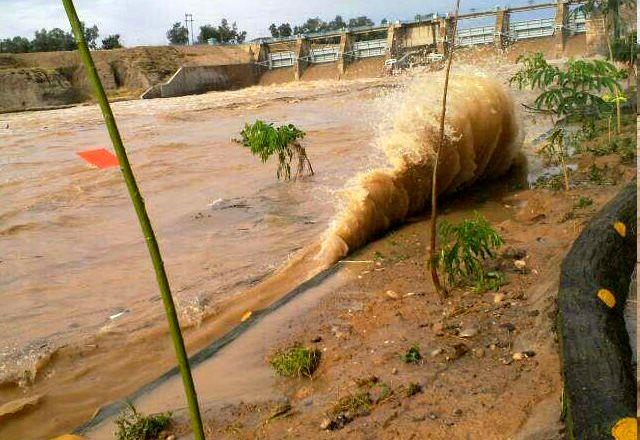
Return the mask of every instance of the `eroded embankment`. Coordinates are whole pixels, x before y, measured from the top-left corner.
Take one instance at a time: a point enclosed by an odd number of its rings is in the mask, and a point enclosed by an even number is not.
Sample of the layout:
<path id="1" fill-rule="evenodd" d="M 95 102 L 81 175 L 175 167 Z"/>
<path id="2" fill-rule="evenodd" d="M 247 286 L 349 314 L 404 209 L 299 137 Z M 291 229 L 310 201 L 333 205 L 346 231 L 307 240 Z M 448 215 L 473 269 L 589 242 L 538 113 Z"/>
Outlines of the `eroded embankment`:
<path id="1" fill-rule="evenodd" d="M 249 67 L 251 59 L 248 47 L 242 46 L 203 46 L 192 47 L 161 46 L 157 47 L 140 47 L 93 51 L 92 55 L 99 75 L 104 87 L 112 99 L 119 98 L 135 99 L 147 88 L 165 81 L 182 66 L 218 65 L 222 71 L 234 70 L 233 66 L 241 64 Z M 90 100 L 92 96 L 86 73 L 76 51 L 15 54 L 0 54 L 0 112 L 11 112 L 62 106 Z M 237 79 L 232 72 L 228 74 L 231 82 L 237 82 L 236 88 L 245 85 L 245 78 Z"/>

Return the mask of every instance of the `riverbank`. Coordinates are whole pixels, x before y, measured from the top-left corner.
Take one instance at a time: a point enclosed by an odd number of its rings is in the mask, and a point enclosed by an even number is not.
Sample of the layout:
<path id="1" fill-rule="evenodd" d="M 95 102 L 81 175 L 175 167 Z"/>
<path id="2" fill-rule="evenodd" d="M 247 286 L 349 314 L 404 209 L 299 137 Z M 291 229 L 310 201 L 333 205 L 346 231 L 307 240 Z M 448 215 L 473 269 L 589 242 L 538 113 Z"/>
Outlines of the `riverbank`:
<path id="1" fill-rule="evenodd" d="M 287 310 L 266 319 L 213 358 L 200 371 L 207 430 L 215 438 L 408 438 L 467 439 L 470 432 L 484 439 L 562 439 L 560 366 L 555 325 L 555 304 L 560 263 L 587 219 L 617 193 L 621 185 L 576 189 L 567 193 L 520 189 L 512 182 L 489 186 L 494 196 L 488 201 L 480 190 L 447 204 L 443 218 L 455 222 L 473 210 L 486 216 L 507 242 L 494 263 L 505 274 L 507 283 L 497 292 L 478 293 L 468 289 L 457 289 L 441 304 L 424 270 L 428 223 L 420 217 L 349 257 L 341 265 L 333 280 L 291 302 Z M 278 379 L 266 362 L 275 350 L 295 343 L 319 349 L 322 355 L 320 366 L 311 379 Z M 180 401 L 180 387 L 177 378 L 166 400 L 160 398 L 167 390 L 153 393 L 136 401 L 142 411 L 174 411 L 176 421 L 169 431 L 188 439 L 189 425 L 182 406 L 169 403 Z M 353 395 L 370 398 L 344 426 L 329 414 L 339 401 Z M 594 203 L 576 219 L 566 220 L 580 197 L 589 197 Z M 87 434 L 90 439 L 109 439 L 109 420 Z M 423 358 L 416 364 L 406 364 L 401 357 L 412 347 L 417 347 Z M 525 268 L 514 265 L 516 260 L 526 261 Z M 233 367 L 242 367 L 242 375 Z"/>

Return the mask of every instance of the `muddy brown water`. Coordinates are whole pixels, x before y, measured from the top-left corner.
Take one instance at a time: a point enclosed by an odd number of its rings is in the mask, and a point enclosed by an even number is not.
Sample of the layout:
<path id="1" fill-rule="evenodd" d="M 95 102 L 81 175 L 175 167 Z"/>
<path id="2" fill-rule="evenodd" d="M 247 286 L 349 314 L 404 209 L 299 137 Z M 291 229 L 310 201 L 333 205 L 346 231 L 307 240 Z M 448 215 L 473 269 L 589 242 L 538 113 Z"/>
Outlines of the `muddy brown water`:
<path id="1" fill-rule="evenodd" d="M 216 310 L 217 305 L 263 279 L 326 228 L 333 210 L 334 192 L 350 176 L 367 168 L 377 156 L 369 142 L 373 135 L 370 105 L 385 81 L 360 81 L 336 84 L 321 83 L 264 87 L 166 100 L 119 103 L 113 106 L 137 177 L 158 236 L 183 323 L 195 323 Z M 139 347 L 162 332 L 165 324 L 147 252 L 118 169 L 97 170 L 88 166 L 75 155 L 80 150 L 110 146 L 98 108 L 91 106 L 52 111 L 1 116 L 0 233 L 0 297 L 2 301 L 0 363 L 0 403 L 25 395 L 44 394 L 42 402 L 29 414 L 8 422 L 0 421 L 0 438 L 37 438 L 69 429 L 115 395 L 98 397 L 111 384 L 102 377 L 97 361 L 85 362 L 82 379 L 60 378 L 68 373 L 59 371 L 60 357 L 85 357 L 85 352 L 112 345 Z M 259 118 L 271 121 L 296 123 L 307 131 L 306 146 L 318 175 L 282 185 L 275 180 L 275 163 L 264 164 L 230 141 L 247 122 Z M 120 391 L 135 389 L 121 382 L 139 382 L 140 377 L 118 379 Z M 99 363 L 119 364 L 122 360 L 105 355 Z M 167 354 L 166 344 L 149 348 Z M 7 383 L 16 381 L 23 385 L 20 389 Z M 153 366 L 156 376 L 163 369 Z M 74 410 L 74 417 L 63 413 Z"/>

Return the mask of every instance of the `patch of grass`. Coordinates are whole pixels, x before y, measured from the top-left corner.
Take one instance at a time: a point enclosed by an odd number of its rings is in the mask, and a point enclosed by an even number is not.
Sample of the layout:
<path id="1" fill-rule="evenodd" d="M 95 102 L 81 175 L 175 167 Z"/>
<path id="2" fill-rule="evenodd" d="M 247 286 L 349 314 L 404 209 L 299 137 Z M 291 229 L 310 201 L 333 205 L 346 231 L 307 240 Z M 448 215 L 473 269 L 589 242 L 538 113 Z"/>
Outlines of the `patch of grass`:
<path id="1" fill-rule="evenodd" d="M 368 414 L 371 410 L 373 403 L 370 393 L 365 391 L 346 396 L 338 400 L 331 409 L 330 414 L 334 416 L 341 414 L 346 414 L 351 417 L 355 417 Z"/>
<path id="2" fill-rule="evenodd" d="M 474 290 L 478 293 L 483 293 L 489 291 L 493 291 L 497 292 L 503 285 L 507 284 L 506 278 L 502 272 L 497 271 L 486 272 L 486 276 L 476 281 L 474 285 Z"/>
<path id="3" fill-rule="evenodd" d="M 562 218 L 559 223 L 563 223 L 577 218 L 582 215 L 578 212 L 585 209 L 588 207 L 593 205 L 593 199 L 584 196 L 580 196 L 578 200 L 574 204 L 571 210 L 565 214 Z"/>
<path id="4" fill-rule="evenodd" d="M 603 172 L 593 163 L 589 169 L 588 176 L 589 181 L 594 184 L 600 186 L 605 185 L 611 183 L 606 178 Z"/>
<path id="5" fill-rule="evenodd" d="M 375 251 L 374 253 L 373 260 L 376 262 L 381 262 L 385 260 L 385 256 L 380 252 L 379 251 Z"/>
<path id="6" fill-rule="evenodd" d="M 375 403 L 377 404 L 384 401 L 389 398 L 393 394 L 393 390 L 391 388 L 387 383 L 381 382 L 376 384 L 372 387 L 374 392 L 375 395 L 375 389 L 379 387 L 379 391 L 376 396 Z"/>
<path id="7" fill-rule="evenodd" d="M 580 196 L 578 200 L 574 205 L 573 208 L 576 209 L 583 209 L 592 205 L 593 205 L 593 201 L 590 197 Z"/>
<path id="8" fill-rule="evenodd" d="M 541 189 L 547 189 L 555 191 L 558 191 L 562 189 L 564 184 L 563 177 L 560 173 L 556 175 L 542 175 L 537 178 L 535 183 L 533 184 L 534 188 Z"/>
<path id="9" fill-rule="evenodd" d="M 313 349 L 296 344 L 288 348 L 278 351 L 270 358 L 269 363 L 276 373 L 285 377 L 311 377 L 317 368 L 321 358 L 321 352 L 317 349 Z"/>
<path id="10" fill-rule="evenodd" d="M 364 378 L 359 378 L 355 380 L 356 385 L 361 388 L 368 388 L 372 387 L 378 383 L 379 383 L 379 378 L 376 376 L 371 375 L 373 376 L 362 377 Z"/>
<path id="11" fill-rule="evenodd" d="M 411 382 L 407 387 L 405 393 L 407 397 L 411 397 L 421 392 L 422 391 L 422 387 L 421 385 L 417 383 Z"/>
<path id="12" fill-rule="evenodd" d="M 149 440 L 156 439 L 158 435 L 170 425 L 171 421 L 171 413 L 158 414 L 146 416 L 139 413 L 131 402 L 127 402 L 127 407 L 119 416 L 115 422 L 116 427 L 115 436 L 116 440 Z"/>
<path id="13" fill-rule="evenodd" d="M 421 361 L 422 357 L 419 347 L 416 345 L 414 345 L 408 349 L 406 353 L 401 356 L 402 361 L 406 363 L 417 364 Z"/>
<path id="14" fill-rule="evenodd" d="M 626 162 L 633 160 L 636 155 L 635 141 L 632 137 L 621 135 L 617 135 L 610 140 L 603 140 L 602 142 L 587 146 L 584 150 L 596 156 L 604 156 L 612 154 L 617 154 Z"/>
<path id="15" fill-rule="evenodd" d="M 405 261 L 409 259 L 409 256 L 405 254 L 399 253 L 394 253 L 392 256 L 391 260 L 396 263 Z"/>

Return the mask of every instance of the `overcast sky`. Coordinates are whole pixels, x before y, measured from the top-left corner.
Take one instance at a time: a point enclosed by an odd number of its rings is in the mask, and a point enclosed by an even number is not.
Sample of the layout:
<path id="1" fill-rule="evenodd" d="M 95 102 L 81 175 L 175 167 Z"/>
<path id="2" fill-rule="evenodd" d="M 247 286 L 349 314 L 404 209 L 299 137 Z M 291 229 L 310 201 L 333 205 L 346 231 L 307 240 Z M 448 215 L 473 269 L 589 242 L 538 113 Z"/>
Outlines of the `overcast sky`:
<path id="1" fill-rule="evenodd" d="M 81 20 L 90 25 L 98 24 L 101 38 L 111 33 L 119 33 L 126 46 L 166 44 L 165 32 L 175 21 L 184 21 L 184 12 L 192 13 L 196 32 L 199 26 L 209 23 L 218 23 L 223 17 L 237 22 L 240 29 L 248 31 L 248 39 L 267 35 L 269 23 L 289 22 L 293 24 L 304 22 L 307 17 L 319 16 L 327 21 L 339 13 L 346 19 L 364 14 L 378 23 L 383 17 L 392 21 L 412 19 L 418 13 L 427 14 L 433 12 L 445 13 L 454 8 L 454 0 L 270 0 L 187 0 L 181 1 L 161 0 L 74 0 Z M 65 30 L 70 29 L 60 0 L 0 0 L 0 39 L 19 35 L 31 38 L 37 29 L 59 27 Z M 478 10 L 491 9 L 497 5 L 506 6 L 526 5 L 529 0 L 462 0 L 462 10 L 467 11 L 473 8 Z M 544 1 L 534 0 L 539 3 Z"/>

